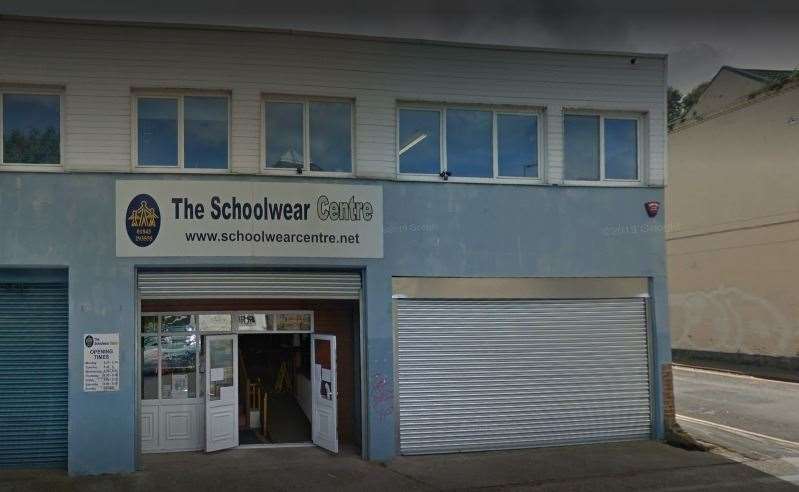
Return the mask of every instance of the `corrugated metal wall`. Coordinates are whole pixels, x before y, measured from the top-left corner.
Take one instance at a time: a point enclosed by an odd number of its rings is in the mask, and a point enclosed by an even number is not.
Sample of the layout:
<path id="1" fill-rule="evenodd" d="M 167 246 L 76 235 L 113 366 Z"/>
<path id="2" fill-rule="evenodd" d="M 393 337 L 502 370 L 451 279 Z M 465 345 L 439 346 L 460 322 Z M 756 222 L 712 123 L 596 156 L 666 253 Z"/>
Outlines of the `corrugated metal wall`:
<path id="1" fill-rule="evenodd" d="M 400 447 L 403 454 L 499 449 L 618 440 L 647 439 L 650 435 L 650 394 L 645 300 L 639 299 L 582 300 L 396 300 L 398 383 L 400 415 Z"/>
<path id="2" fill-rule="evenodd" d="M 68 344 L 68 314 L 67 285 L 60 283 L 14 284 L 0 283 L 0 468 L 24 468 L 45 466 L 66 467 L 67 460 Z"/>
<path id="3" fill-rule="evenodd" d="M 359 299 L 361 284 L 360 274 L 353 272 L 273 272 L 241 271 L 183 271 L 177 272 L 160 271 L 156 272 L 139 272 L 138 277 L 138 287 L 141 299 L 183 299 L 254 298 L 314 299 Z"/>

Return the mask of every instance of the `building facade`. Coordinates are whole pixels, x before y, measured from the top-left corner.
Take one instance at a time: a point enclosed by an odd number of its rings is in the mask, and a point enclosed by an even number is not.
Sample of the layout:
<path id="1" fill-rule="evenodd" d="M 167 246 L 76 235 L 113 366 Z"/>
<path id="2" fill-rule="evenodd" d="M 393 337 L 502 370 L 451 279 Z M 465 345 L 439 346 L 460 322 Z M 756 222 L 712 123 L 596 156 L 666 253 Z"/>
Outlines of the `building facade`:
<path id="1" fill-rule="evenodd" d="M 73 474 L 134 471 L 142 453 L 181 450 L 211 450 L 279 442 L 311 442 L 331 451 L 356 448 L 366 460 L 387 460 L 399 454 L 469 451 L 664 437 L 663 367 L 670 362 L 663 214 L 647 215 L 646 204 L 664 199 L 666 57 L 658 55 L 567 52 L 235 29 L 43 21 L 3 17 L 0 21 L 2 119 L 0 286 L 0 336 L 4 341 L 0 402 L 0 466 L 65 466 Z M 295 424 L 273 421 L 288 406 L 301 408 L 295 435 L 280 437 Z"/>
<path id="2" fill-rule="evenodd" d="M 670 287 L 670 315 L 676 360 L 706 363 L 721 362 L 796 370 L 799 366 L 799 300 L 793 281 L 799 267 L 793 259 L 799 251 L 796 241 L 798 210 L 793 188 L 799 181 L 796 158 L 799 147 L 799 86 L 788 71 L 734 69 L 723 67 L 697 103 L 702 113 L 676 126 L 669 136 L 669 184 L 667 194 L 667 244 Z M 711 101 L 701 105 L 706 93 Z M 718 176 L 724 176 L 723 186 L 719 186 Z M 731 76 L 742 80 L 731 84 Z M 756 82 L 755 76 L 768 77 Z"/>

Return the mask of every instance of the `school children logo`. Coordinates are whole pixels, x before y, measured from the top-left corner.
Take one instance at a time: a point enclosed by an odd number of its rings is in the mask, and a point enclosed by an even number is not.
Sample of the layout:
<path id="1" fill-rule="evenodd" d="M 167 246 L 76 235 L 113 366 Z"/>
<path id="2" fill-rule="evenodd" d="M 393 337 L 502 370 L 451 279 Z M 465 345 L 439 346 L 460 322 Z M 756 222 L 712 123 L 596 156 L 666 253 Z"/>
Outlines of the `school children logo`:
<path id="1" fill-rule="evenodd" d="M 149 194 L 139 194 L 131 200 L 126 212 L 126 227 L 127 233 L 131 241 L 136 245 L 140 247 L 144 247 L 148 246 L 155 241 L 160 230 L 161 220 L 160 210 L 155 200 Z"/>
<path id="2" fill-rule="evenodd" d="M 84 342 L 86 347 L 89 348 L 91 348 L 94 344 L 94 340 L 92 336 L 91 335 L 87 335 L 85 338 Z"/>

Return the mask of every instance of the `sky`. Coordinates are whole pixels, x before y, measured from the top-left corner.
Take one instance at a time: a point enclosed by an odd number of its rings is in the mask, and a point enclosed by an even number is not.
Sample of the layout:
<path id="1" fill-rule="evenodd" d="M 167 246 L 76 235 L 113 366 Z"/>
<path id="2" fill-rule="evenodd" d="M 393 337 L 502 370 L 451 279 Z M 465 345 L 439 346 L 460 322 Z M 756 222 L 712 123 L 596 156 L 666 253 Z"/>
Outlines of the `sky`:
<path id="1" fill-rule="evenodd" d="M 271 0 L 136 0 L 3 0 L 0 4 L 0 14 L 156 22 L 169 22 L 276 28 L 465 42 L 585 50 L 631 51 L 669 54 L 669 84 L 685 91 L 712 77 L 723 64 L 752 69 L 799 69 L 799 0 L 663 0 L 656 2 L 645 0 L 560 0 L 548 2 L 532 0 L 432 0 L 396 0 L 392 2 L 377 0 L 295 0 L 278 2 Z"/>

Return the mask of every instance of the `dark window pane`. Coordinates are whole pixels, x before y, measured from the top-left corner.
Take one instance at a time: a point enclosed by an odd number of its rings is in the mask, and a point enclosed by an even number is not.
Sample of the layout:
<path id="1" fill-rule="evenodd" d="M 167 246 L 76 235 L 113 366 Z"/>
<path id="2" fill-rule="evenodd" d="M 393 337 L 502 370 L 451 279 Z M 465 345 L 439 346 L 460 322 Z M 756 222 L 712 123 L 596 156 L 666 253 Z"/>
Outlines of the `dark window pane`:
<path id="1" fill-rule="evenodd" d="M 139 98 L 138 103 L 138 165 L 161 165 L 176 166 L 178 162 L 177 112 L 178 104 L 177 99 L 146 98 Z"/>
<path id="2" fill-rule="evenodd" d="M 533 116 L 500 114 L 497 117 L 498 162 L 499 176 L 527 177 L 538 177 L 538 141 L 537 118 Z"/>
<path id="3" fill-rule="evenodd" d="M 141 333 L 157 333 L 158 329 L 158 316 L 141 316 Z"/>
<path id="4" fill-rule="evenodd" d="M 565 176 L 567 180 L 600 180 L 599 150 L 599 116 L 565 115 Z"/>
<path id="5" fill-rule="evenodd" d="M 304 166 L 303 143 L 303 103 L 293 103 L 270 102 L 266 104 L 266 119 L 265 124 L 266 132 L 266 168 L 295 168 Z"/>
<path id="6" fill-rule="evenodd" d="M 401 109 L 399 113 L 399 157 L 401 173 L 413 173 L 436 174 L 440 173 L 440 115 L 439 111 Z"/>
<path id="7" fill-rule="evenodd" d="M 49 95 L 5 94 L 2 101 L 3 105 L 3 159 L 4 163 L 60 164 L 60 96 Z"/>
<path id="8" fill-rule="evenodd" d="M 228 102 L 226 97 L 200 97 L 192 96 L 184 98 L 184 159 L 186 168 L 221 169 L 228 169 Z"/>
<path id="9" fill-rule="evenodd" d="M 190 315 L 167 315 L 162 317 L 162 328 L 161 326 L 162 333 L 171 332 L 192 332 L 196 331 L 193 321 L 193 317 Z"/>
<path id="10" fill-rule="evenodd" d="M 489 177 L 493 176 L 492 153 L 492 113 L 487 111 L 469 110 L 453 110 L 447 110 L 446 122 L 447 162 L 447 170 L 451 172 L 453 177 Z"/>
<path id="11" fill-rule="evenodd" d="M 352 171 L 351 140 L 351 105 L 347 103 L 321 102 L 312 102 L 309 107 L 310 157 L 310 170 L 315 171 L 327 171 L 348 172 Z"/>
<path id="12" fill-rule="evenodd" d="M 141 364 L 142 370 L 141 385 L 142 399 L 158 399 L 158 338 L 155 336 L 144 336 L 141 341 L 141 348 L 142 360 Z"/>
<path id="13" fill-rule="evenodd" d="M 605 178 L 610 179 L 636 180 L 638 176 L 637 121 L 629 119 L 612 119 L 606 118 L 604 129 L 605 153 Z"/>

